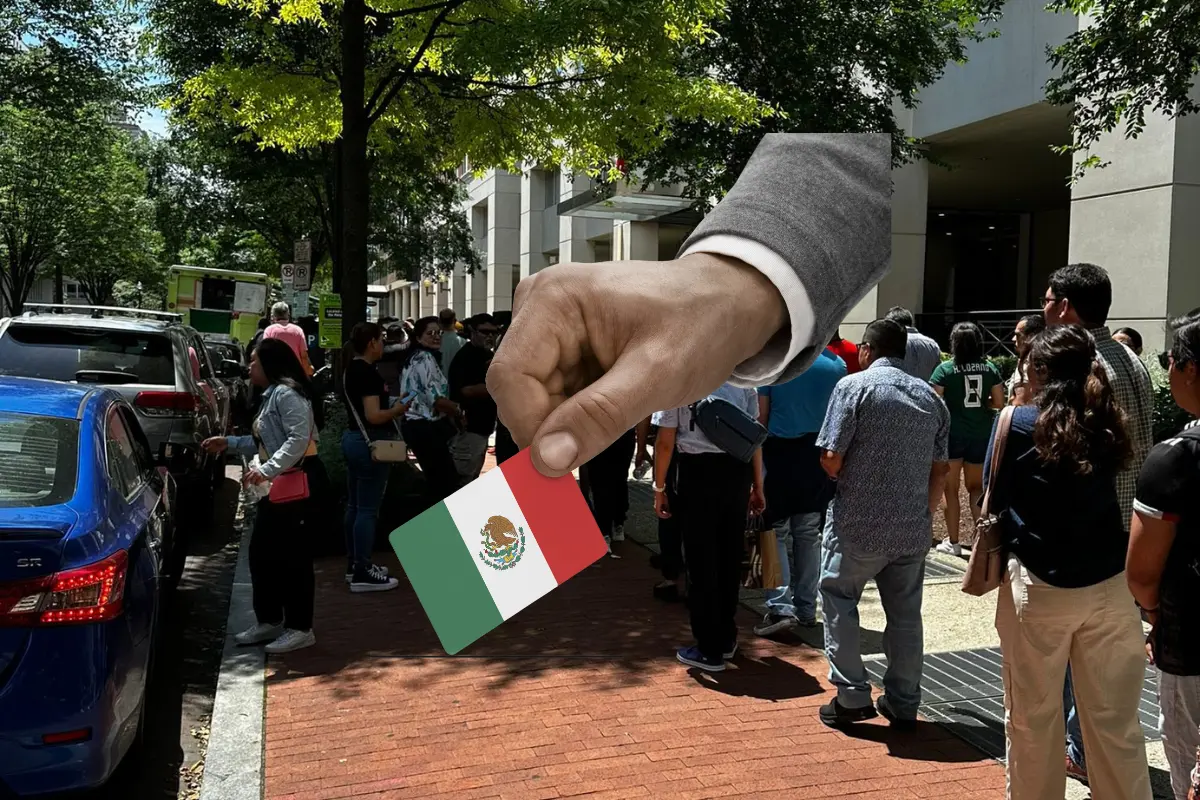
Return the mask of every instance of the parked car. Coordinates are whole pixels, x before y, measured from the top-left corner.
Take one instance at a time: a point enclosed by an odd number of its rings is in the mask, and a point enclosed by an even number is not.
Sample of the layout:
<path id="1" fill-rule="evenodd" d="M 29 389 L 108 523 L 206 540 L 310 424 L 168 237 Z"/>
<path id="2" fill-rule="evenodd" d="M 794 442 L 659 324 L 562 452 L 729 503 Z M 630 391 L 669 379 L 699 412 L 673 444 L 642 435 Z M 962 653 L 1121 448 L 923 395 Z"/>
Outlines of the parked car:
<path id="1" fill-rule="evenodd" d="M 206 520 L 213 509 L 215 488 L 224 480 L 224 460 L 204 453 L 198 445 L 207 437 L 226 434 L 230 427 L 230 392 L 220 379 L 199 332 L 178 322 L 178 315 L 136 310 L 95 307 L 27 304 L 24 315 L 0 320 L 0 375 L 29 377 L 109 387 L 130 401 L 148 441 L 153 458 L 168 468 L 178 484 L 184 520 Z M 177 549 L 168 556 L 168 571 L 175 576 L 182 570 L 186 553 L 186 535 L 180 535 Z"/>
<path id="2" fill-rule="evenodd" d="M 251 405 L 252 392 L 249 377 L 249 361 L 241 345 L 235 342 L 217 341 L 208 338 L 206 341 L 211 359 L 223 383 L 229 388 L 231 397 L 231 424 L 235 426 L 246 422 Z"/>
<path id="3" fill-rule="evenodd" d="M 114 391 L 87 385 L 0 377 L 0 798 L 90 788 L 105 782 L 140 735 L 145 714 L 146 689 L 152 666 L 164 576 L 163 558 L 174 532 L 174 482 L 165 468 L 156 466 L 133 407 Z"/>

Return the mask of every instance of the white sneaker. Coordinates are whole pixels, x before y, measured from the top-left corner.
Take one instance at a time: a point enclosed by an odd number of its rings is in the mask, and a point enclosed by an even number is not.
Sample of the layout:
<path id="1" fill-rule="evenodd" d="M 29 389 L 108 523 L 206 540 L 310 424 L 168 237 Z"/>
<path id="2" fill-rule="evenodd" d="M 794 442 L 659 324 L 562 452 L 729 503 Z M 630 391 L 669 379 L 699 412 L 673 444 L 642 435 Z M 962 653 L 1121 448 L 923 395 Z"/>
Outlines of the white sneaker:
<path id="1" fill-rule="evenodd" d="M 945 554 L 962 557 L 962 550 L 960 545 L 956 543 L 952 543 L 946 540 L 937 545 L 936 551 Z"/>
<path id="2" fill-rule="evenodd" d="M 304 632 L 286 628 L 281 635 L 273 641 L 265 646 L 264 650 L 268 653 L 277 654 L 290 652 L 315 645 L 315 635 L 311 630 Z"/>
<path id="3" fill-rule="evenodd" d="M 625 539 L 624 525 L 615 525 L 612 536 L 612 541 L 617 542 L 623 542 Z"/>
<path id="4" fill-rule="evenodd" d="M 262 623 L 258 623 L 247 630 L 235 635 L 235 641 L 240 645 L 252 645 L 271 641 L 279 637 L 284 632 L 284 628 L 280 625 L 275 625 Z"/>
<path id="5" fill-rule="evenodd" d="M 607 549 L 607 553 L 610 558 L 616 559 L 620 559 L 622 557 L 613 553 L 612 548 L 612 538 L 608 536 L 604 537 L 606 543 Z"/>

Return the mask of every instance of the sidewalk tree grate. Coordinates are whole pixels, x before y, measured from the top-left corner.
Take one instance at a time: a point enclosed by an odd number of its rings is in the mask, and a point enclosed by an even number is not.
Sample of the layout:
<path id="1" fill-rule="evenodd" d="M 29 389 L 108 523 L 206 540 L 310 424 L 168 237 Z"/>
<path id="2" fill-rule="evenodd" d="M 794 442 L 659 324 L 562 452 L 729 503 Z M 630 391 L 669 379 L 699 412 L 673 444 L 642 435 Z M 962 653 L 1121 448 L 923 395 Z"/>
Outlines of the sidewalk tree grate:
<path id="1" fill-rule="evenodd" d="M 923 667 L 921 712 L 927 719 L 942 724 L 959 737 L 994 757 L 1004 758 L 1004 708 L 1001 669 L 1001 653 L 999 647 L 926 654 Z M 1157 678 L 1152 668 L 1147 664 L 1138 715 L 1147 742 L 1161 739 L 1158 727 Z M 881 687 L 887 660 L 881 656 L 863 660 L 871 682 Z"/>

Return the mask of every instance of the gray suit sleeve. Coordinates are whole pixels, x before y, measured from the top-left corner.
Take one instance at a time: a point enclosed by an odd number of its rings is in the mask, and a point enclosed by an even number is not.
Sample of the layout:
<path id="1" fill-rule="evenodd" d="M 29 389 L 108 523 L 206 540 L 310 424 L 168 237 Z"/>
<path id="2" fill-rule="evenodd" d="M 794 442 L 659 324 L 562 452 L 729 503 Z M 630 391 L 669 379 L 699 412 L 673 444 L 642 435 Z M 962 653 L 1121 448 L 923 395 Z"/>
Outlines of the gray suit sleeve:
<path id="1" fill-rule="evenodd" d="M 737 236 L 757 242 L 782 257 L 794 271 L 806 293 L 815 319 L 811 339 L 774 382 L 787 382 L 808 368 L 852 308 L 881 280 L 889 267 L 891 250 L 891 143 L 889 134 L 769 134 L 764 137 L 731 190 L 705 218 L 684 244 L 680 253 L 701 238 L 720 235 Z M 789 307 L 795 302 L 784 294 Z M 791 336 L 787 329 L 780 336 Z"/>

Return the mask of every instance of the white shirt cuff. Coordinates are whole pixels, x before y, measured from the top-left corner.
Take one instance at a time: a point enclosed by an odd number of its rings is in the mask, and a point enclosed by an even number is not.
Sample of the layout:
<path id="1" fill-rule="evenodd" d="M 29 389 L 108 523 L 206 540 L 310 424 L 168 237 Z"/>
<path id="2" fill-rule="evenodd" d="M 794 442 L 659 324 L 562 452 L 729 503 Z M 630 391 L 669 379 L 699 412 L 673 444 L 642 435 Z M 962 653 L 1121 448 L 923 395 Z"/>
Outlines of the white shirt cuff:
<path id="1" fill-rule="evenodd" d="M 757 269 L 773 283 L 784 299 L 790 320 L 791 342 L 771 342 L 759 353 L 738 365 L 730 379 L 734 385 L 751 387 L 770 384 L 779 378 L 789 364 L 811 343 L 815 322 L 812 305 L 806 289 L 788 262 L 771 249 L 753 240 L 731 235 L 713 235 L 698 239 L 682 253 L 679 257 L 698 252 L 705 252 L 738 259 Z"/>

